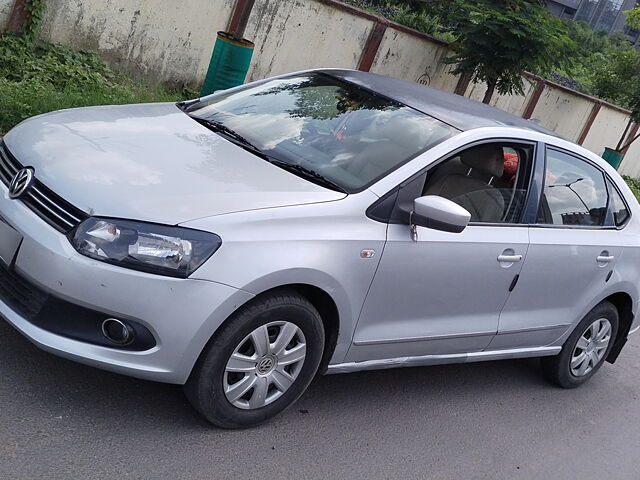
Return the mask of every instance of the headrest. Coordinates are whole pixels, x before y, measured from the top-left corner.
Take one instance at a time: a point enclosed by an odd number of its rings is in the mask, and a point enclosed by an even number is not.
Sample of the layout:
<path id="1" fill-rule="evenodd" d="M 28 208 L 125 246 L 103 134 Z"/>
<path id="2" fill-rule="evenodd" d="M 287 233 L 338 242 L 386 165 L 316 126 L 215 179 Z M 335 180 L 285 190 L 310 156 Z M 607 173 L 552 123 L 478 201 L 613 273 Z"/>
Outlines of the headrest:
<path id="1" fill-rule="evenodd" d="M 463 164 L 469 167 L 490 175 L 494 177 L 502 177 L 504 169 L 504 156 L 502 147 L 495 144 L 483 144 L 471 148 L 461 153 L 460 158 Z"/>

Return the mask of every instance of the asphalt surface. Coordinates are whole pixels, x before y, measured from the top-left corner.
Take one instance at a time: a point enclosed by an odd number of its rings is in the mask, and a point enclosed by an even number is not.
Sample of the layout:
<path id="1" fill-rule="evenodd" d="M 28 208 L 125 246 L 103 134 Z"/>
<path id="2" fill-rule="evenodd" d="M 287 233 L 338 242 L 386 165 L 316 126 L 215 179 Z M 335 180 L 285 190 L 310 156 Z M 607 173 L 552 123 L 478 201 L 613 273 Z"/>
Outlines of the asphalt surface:
<path id="1" fill-rule="evenodd" d="M 188 406 L 180 387 L 136 380 L 82 366 L 39 351 L 0 319 L 0 479 L 124 479 L 128 478 L 251 479 L 493 479 L 640 479 L 640 335 L 631 340 L 615 366 L 606 364 L 588 384 L 576 390 L 562 390 L 548 385 L 541 376 L 536 359 L 407 369 L 318 377 L 298 404 L 270 423 L 247 431 L 222 431 L 209 426 Z"/>

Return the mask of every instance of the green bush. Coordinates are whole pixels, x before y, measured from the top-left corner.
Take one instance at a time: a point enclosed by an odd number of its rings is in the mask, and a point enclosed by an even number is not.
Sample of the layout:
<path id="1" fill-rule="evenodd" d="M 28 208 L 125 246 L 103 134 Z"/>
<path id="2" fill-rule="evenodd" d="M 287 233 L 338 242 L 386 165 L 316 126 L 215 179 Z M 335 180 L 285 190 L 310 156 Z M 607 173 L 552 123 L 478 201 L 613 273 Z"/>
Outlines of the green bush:
<path id="1" fill-rule="evenodd" d="M 402 6 L 397 8 L 397 12 L 393 15 L 392 20 L 416 30 L 427 34 L 446 42 L 451 42 L 455 40 L 455 36 L 450 32 L 445 31 L 437 16 L 429 14 L 422 10 L 413 8 L 409 6 Z"/>
<path id="2" fill-rule="evenodd" d="M 159 86 L 152 87 L 133 81 L 128 77 L 114 72 L 92 51 L 76 51 L 70 48 L 42 42 L 33 42 L 21 35 L 3 34 L 0 38 L 0 128 L 0 134 L 7 131 L 16 124 L 31 116 L 59 109 L 93 105 L 136 103 L 163 101 L 177 101 L 189 96 L 196 96 L 195 92 L 182 92 L 166 89 Z"/>
<path id="3" fill-rule="evenodd" d="M 633 178 L 629 176 L 623 175 L 623 178 L 626 182 L 631 190 L 638 200 L 640 203 L 640 179 Z"/>

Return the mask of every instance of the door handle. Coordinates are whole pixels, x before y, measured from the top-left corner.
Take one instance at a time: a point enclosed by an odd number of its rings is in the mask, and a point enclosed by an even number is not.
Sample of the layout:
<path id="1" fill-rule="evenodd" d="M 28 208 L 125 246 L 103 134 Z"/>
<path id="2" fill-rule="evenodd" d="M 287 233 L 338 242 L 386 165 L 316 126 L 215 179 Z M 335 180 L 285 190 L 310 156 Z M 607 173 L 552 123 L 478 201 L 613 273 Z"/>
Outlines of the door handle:
<path id="1" fill-rule="evenodd" d="M 612 262 L 615 258 L 614 256 L 604 255 L 601 254 L 601 255 L 596 258 L 597 262 L 600 263 L 608 263 Z"/>
<path id="2" fill-rule="evenodd" d="M 518 262 L 522 260 L 522 255 L 507 255 L 503 254 L 496 257 L 499 262 L 509 263 L 513 263 Z"/>

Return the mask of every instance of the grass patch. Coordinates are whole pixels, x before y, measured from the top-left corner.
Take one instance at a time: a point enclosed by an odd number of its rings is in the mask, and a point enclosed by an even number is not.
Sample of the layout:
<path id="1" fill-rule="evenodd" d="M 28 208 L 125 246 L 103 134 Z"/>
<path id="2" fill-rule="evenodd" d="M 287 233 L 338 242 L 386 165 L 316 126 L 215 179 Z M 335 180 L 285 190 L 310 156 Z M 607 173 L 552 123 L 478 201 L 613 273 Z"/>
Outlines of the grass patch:
<path id="1" fill-rule="evenodd" d="M 39 41 L 34 42 L 20 35 L 2 34 L 0 38 L 0 126 L 0 134 L 7 131 L 21 121 L 35 115 L 61 109 L 84 106 L 169 101 L 177 101 L 198 96 L 195 92 L 171 90 L 158 85 L 153 87 L 134 81 L 126 75 L 114 72 L 92 51 L 76 51 L 70 48 Z"/>
<path id="2" fill-rule="evenodd" d="M 454 34 L 443 26 L 439 17 L 435 15 L 430 14 L 423 9 L 399 0 L 340 0 L 346 3 L 352 5 L 369 12 L 384 17 L 413 29 L 430 35 L 439 40 L 446 42 L 453 42 L 456 38 Z"/>

